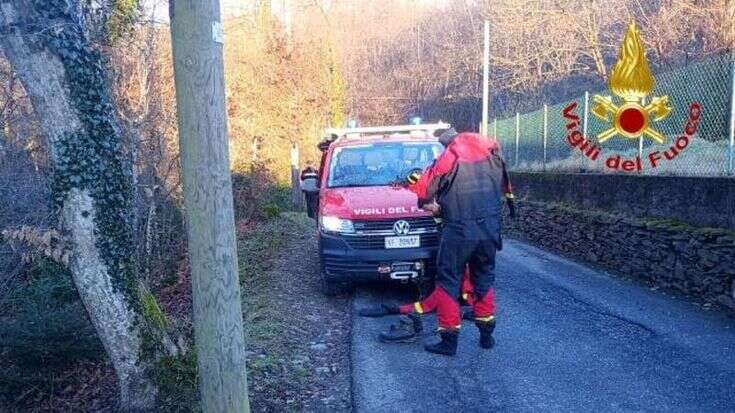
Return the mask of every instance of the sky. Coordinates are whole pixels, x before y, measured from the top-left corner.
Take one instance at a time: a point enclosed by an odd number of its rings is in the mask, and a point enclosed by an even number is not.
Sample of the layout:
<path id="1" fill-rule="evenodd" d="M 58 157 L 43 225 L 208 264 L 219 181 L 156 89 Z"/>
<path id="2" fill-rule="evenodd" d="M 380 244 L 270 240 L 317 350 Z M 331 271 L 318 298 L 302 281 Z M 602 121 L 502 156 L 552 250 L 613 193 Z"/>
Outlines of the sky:
<path id="1" fill-rule="evenodd" d="M 223 17 L 234 16 L 245 12 L 257 2 L 253 0 L 220 0 L 221 10 Z M 168 0 L 142 0 L 144 9 L 152 13 L 156 21 L 168 22 Z M 290 0 L 271 0 L 272 4 L 273 13 L 278 16 L 282 15 L 284 10 L 284 5 Z M 452 0 L 416 0 L 423 3 L 433 4 L 439 7 L 444 7 Z M 346 1 L 344 0 L 330 0 L 333 1 Z"/>
<path id="2" fill-rule="evenodd" d="M 235 16 L 247 11 L 254 4 L 254 0 L 220 0 L 222 17 Z M 151 13 L 157 21 L 168 22 L 168 0 L 142 0 L 143 8 L 147 13 Z M 282 0 L 273 0 L 273 12 L 278 15 L 282 12 Z"/>
<path id="3" fill-rule="evenodd" d="M 252 1 L 240 0 L 220 0 L 222 13 L 225 16 L 238 14 L 248 10 L 249 7 L 252 7 Z M 281 3 L 277 0 L 272 2 L 275 3 Z"/>
<path id="4" fill-rule="evenodd" d="M 253 1 L 239 0 L 220 0 L 220 4 L 222 8 L 222 14 L 227 15 L 241 13 L 245 11 L 252 6 Z M 279 3 L 281 2 L 275 1 L 273 3 Z"/>

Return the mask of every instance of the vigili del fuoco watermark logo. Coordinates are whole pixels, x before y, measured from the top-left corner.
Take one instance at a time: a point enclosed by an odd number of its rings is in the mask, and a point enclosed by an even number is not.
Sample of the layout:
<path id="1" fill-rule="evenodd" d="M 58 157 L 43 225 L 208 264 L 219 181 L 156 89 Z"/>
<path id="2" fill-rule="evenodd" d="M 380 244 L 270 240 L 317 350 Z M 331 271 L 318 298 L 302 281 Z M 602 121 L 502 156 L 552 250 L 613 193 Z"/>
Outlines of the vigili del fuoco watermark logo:
<path id="1" fill-rule="evenodd" d="M 690 104 L 683 133 L 670 143 L 664 135 L 656 129 L 656 123 L 666 119 L 672 112 L 668 96 L 651 96 L 648 104 L 643 102 L 653 92 L 655 81 L 648 64 L 642 42 L 635 24 L 631 22 L 623 40 L 618 59 L 609 76 L 608 85 L 613 94 L 618 97 L 594 95 L 591 113 L 611 127 L 597 134 L 595 143 L 580 131 L 580 118 L 575 112 L 578 103 L 574 102 L 562 109 L 567 131 L 566 141 L 573 148 L 578 150 L 593 162 L 603 158 L 606 167 L 612 170 L 619 170 L 628 172 L 641 171 L 645 168 L 656 168 L 663 162 L 672 161 L 687 148 L 697 131 L 702 115 L 702 105 L 697 102 Z M 608 154 L 603 157 L 603 150 L 600 146 L 609 140 L 617 137 L 634 140 L 645 138 L 669 147 L 662 150 L 653 150 L 641 159 L 641 155 L 631 159 L 625 159 L 621 154 Z"/>

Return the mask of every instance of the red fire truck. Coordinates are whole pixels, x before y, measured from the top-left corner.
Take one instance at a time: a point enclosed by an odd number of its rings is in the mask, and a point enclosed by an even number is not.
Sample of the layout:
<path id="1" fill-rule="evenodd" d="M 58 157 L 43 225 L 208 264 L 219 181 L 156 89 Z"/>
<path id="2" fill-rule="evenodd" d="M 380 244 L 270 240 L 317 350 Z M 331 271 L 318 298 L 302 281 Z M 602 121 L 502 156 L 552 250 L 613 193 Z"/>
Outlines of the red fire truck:
<path id="1" fill-rule="evenodd" d="M 321 268 L 326 294 L 335 294 L 356 282 L 390 280 L 405 282 L 421 280 L 426 273 L 435 270 L 435 257 L 439 241 L 439 230 L 431 213 L 418 208 L 416 195 L 398 184 L 414 169 L 423 169 L 439 156 L 444 148 L 432 134 L 437 130 L 450 128 L 447 123 L 361 128 L 327 129 L 327 138 L 319 145 L 322 155 L 319 170 L 305 171 L 302 175 L 302 188 L 306 196 L 309 216 L 317 220 Z"/>

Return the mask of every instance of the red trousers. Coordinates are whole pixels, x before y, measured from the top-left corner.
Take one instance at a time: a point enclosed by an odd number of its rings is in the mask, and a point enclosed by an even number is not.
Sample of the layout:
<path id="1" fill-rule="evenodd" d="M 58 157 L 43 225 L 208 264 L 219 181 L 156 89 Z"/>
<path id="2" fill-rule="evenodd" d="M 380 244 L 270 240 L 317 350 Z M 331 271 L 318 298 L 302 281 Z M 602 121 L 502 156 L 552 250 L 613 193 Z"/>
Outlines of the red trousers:
<path id="1" fill-rule="evenodd" d="M 461 324 L 461 318 L 459 302 L 456 297 L 452 297 L 441 285 L 437 284 L 433 292 L 423 300 L 408 304 L 402 305 L 399 307 L 401 314 L 424 314 L 431 313 L 436 311 L 439 327 L 441 329 L 457 329 Z M 471 280 L 470 271 L 468 266 L 463 274 L 461 284 L 461 296 L 467 303 L 473 307 L 474 316 L 476 320 L 485 321 L 491 320 L 495 313 L 494 292 L 494 288 L 489 288 L 483 297 L 476 297 L 474 287 Z"/>

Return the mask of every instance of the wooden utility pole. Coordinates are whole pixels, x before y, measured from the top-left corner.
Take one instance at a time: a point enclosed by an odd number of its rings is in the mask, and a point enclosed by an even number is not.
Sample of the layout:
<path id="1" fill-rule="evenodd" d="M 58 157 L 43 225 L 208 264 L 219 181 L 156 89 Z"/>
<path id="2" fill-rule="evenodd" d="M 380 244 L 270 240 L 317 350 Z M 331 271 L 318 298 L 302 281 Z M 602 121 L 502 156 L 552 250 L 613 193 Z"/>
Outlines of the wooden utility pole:
<path id="1" fill-rule="evenodd" d="M 483 89 L 482 112 L 482 125 L 480 133 L 484 135 L 488 134 L 489 104 L 489 66 L 490 44 L 490 22 L 486 19 L 484 22 L 484 42 L 483 65 Z"/>
<path id="2" fill-rule="evenodd" d="M 219 0 L 170 0 L 171 26 L 184 199 L 188 228 L 188 244 L 192 271 L 193 315 L 202 408 L 204 412 L 249 412 L 246 373 L 242 309 L 236 250 L 231 178 L 229 163 L 224 81 L 223 40 Z"/>
<path id="3" fill-rule="evenodd" d="M 421 22 L 419 21 L 416 25 L 416 47 L 417 69 L 418 73 L 417 78 L 416 99 L 417 107 L 417 116 L 423 117 L 422 104 L 422 85 L 423 81 L 422 60 L 422 45 Z"/>

